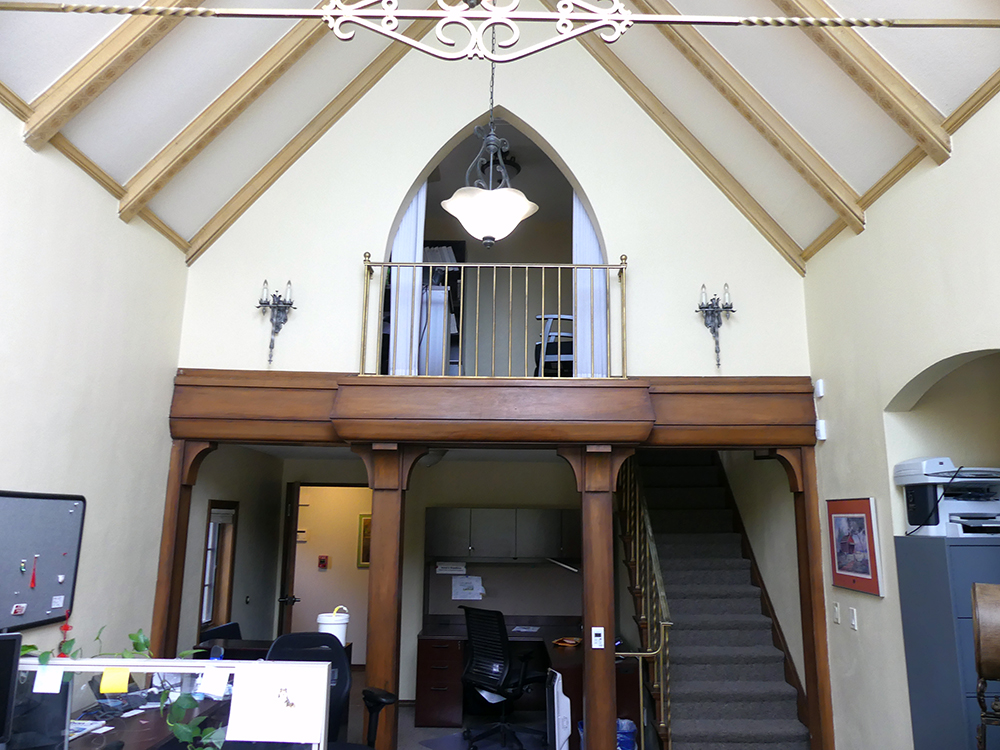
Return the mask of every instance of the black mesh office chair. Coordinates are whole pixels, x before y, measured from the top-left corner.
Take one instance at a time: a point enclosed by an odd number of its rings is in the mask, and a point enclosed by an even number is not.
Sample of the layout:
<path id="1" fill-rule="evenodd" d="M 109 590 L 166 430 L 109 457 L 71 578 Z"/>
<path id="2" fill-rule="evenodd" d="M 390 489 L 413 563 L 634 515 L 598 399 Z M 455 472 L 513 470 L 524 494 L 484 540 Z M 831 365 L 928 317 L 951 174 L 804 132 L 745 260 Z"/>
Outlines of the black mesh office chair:
<path id="1" fill-rule="evenodd" d="M 331 675 L 329 702 L 328 736 L 327 750 L 363 750 L 374 747 L 380 711 L 386 706 L 396 702 L 396 696 L 387 691 L 375 688 L 366 688 L 361 692 L 369 714 L 369 724 L 366 745 L 336 741 L 349 705 L 351 682 L 351 667 L 344 647 L 336 636 L 321 632 L 288 633 L 278 637 L 271 646 L 265 658 L 270 661 L 325 661 L 330 663 Z"/>
<path id="2" fill-rule="evenodd" d="M 514 730 L 546 737 L 546 731 L 510 724 L 507 719 L 508 704 L 521 697 L 527 687 L 533 684 L 544 684 L 547 676 L 545 672 L 529 669 L 530 651 L 517 655 L 512 653 L 503 614 L 498 611 L 461 606 L 465 613 L 467 632 L 468 654 L 462 681 L 474 688 L 502 698 L 501 715 L 500 720 L 475 734 L 468 728 L 462 734 L 468 742 L 469 750 L 475 750 L 477 741 L 499 733 L 502 747 L 506 747 L 509 738 L 516 747 L 523 747 Z"/>

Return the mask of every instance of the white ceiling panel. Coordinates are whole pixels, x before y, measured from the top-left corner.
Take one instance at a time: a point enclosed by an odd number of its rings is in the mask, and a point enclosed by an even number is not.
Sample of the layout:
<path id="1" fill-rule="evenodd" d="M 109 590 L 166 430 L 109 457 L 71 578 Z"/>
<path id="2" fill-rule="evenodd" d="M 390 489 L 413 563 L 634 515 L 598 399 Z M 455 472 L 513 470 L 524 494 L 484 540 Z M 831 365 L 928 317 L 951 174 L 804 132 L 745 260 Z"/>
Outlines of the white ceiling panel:
<path id="1" fill-rule="evenodd" d="M 914 147 L 914 142 L 801 30 L 794 28 L 704 28 L 700 32 L 814 149 L 859 193 L 865 192 Z M 716 1 L 712 6 L 713 11 L 726 15 L 773 15 L 776 7 L 766 0 L 735 0 L 728 2 Z M 685 13 L 704 13 L 704 0 L 679 0 L 674 4 Z"/>
<path id="2" fill-rule="evenodd" d="M 946 115 L 951 114 L 993 73 L 1000 68 L 1000 30 L 952 29 L 883 29 L 860 29 L 861 35 L 922 93 L 934 106 Z M 994 0 L 846 0 L 829 0 L 831 5 L 843 16 L 897 18 L 996 18 L 1000 13 L 1000 3 Z"/>
<path id="3" fill-rule="evenodd" d="M 613 50 L 666 106 L 784 228 L 802 248 L 835 221 L 836 215 L 793 169 L 672 45 L 662 43 L 660 32 L 649 28 L 634 28 L 614 45 Z"/>
<path id="4" fill-rule="evenodd" d="M 184 20 L 95 101 L 62 129 L 70 140 L 96 161 L 117 181 L 124 184 L 257 60 L 294 25 L 294 21 L 243 19 L 192 19 Z M 301 7 L 301 0 L 212 0 L 210 7 Z"/>
<path id="5" fill-rule="evenodd" d="M 43 13 L 10 13 L 0 13 L 0 81 L 28 103 L 34 100 L 124 21 L 125 17 Z"/>
<path id="6" fill-rule="evenodd" d="M 359 31 L 351 42 L 341 42 L 331 34 L 312 49 L 179 174 L 150 204 L 151 208 L 185 238 L 191 238 L 247 182 L 387 46 L 387 41 L 379 35 Z"/>

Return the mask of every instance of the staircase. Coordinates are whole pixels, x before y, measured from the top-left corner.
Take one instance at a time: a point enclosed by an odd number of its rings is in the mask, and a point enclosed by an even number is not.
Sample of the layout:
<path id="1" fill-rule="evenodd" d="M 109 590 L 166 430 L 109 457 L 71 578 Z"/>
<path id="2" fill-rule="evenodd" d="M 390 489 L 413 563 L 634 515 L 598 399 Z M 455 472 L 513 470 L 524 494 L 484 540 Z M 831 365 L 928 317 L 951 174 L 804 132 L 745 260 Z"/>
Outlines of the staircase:
<path id="1" fill-rule="evenodd" d="M 673 625 L 670 631 L 671 738 L 673 750 L 810 750 L 808 730 L 797 718 L 797 690 L 784 680 L 784 654 L 772 644 L 771 620 L 761 613 L 761 590 L 751 584 L 750 561 L 742 557 L 740 535 L 734 532 L 734 512 L 728 505 L 728 491 L 724 473 L 714 451 L 659 451 L 639 454 L 639 464 Z"/>

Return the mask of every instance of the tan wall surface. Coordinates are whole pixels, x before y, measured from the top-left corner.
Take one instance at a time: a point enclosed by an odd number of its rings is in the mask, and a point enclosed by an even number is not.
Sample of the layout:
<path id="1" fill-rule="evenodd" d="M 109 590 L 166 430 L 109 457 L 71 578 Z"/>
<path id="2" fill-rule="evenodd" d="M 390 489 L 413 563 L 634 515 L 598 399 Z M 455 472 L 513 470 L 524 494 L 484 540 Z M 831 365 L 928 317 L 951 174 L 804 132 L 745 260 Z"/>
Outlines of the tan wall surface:
<path id="1" fill-rule="evenodd" d="M 497 103 L 537 132 L 570 169 L 570 180 L 591 207 L 609 259 L 628 254 L 629 368 L 630 374 L 741 375 L 800 375 L 808 372 L 802 279 L 579 45 L 563 45 L 540 56 L 505 65 L 498 72 Z M 293 280 L 297 307 L 276 340 L 274 369 L 352 371 L 359 365 L 363 253 L 383 261 L 403 207 L 454 136 L 469 133 L 469 123 L 484 114 L 483 87 L 489 68 L 477 63 L 445 63 L 410 53 L 269 189 L 191 268 L 182 339 L 181 367 L 266 368 L 269 324 L 254 307 L 264 277 L 274 286 Z M 722 371 L 716 371 L 712 338 L 695 312 L 702 283 L 719 293 L 728 281 L 738 313 L 722 327 Z M 399 121 L 387 113 L 406 112 L 406 139 L 399 139 Z M 500 263 L 505 259 L 502 241 L 492 252 Z"/>
<path id="2" fill-rule="evenodd" d="M 278 530 L 282 507 L 281 460 L 238 446 L 223 445 L 205 458 L 192 491 L 192 496 L 178 644 L 181 651 L 199 642 L 200 603 L 208 507 L 211 500 L 238 502 L 235 563 L 232 598 L 231 620 L 239 623 L 244 639 L 269 639 L 277 635 L 274 626 L 279 581 L 280 541 Z"/>
<path id="3" fill-rule="evenodd" d="M 367 645 L 368 569 L 358 567 L 358 527 L 360 514 L 371 514 L 372 491 L 366 487 L 301 487 L 298 529 L 305 530 L 305 540 L 296 544 L 295 595 L 302 600 L 293 607 L 292 632 L 318 630 L 317 615 L 332 612 L 337 605 L 345 605 L 350 615 L 346 637 L 352 644 L 352 664 L 364 664 Z M 318 566 L 318 555 L 329 556 L 329 569 L 321 570 Z"/>
<path id="4" fill-rule="evenodd" d="M 798 584 L 798 563 L 793 495 L 789 490 L 787 476 L 777 460 L 755 461 L 750 451 L 731 451 L 720 453 L 735 500 L 756 560 L 801 682 L 805 684 L 801 614 Z"/>
<path id="5" fill-rule="evenodd" d="M 892 536 L 905 518 L 901 494 L 891 483 L 892 464 L 905 441 L 883 411 L 899 390 L 928 367 L 955 354 L 1000 348 L 1000 332 L 993 318 L 982 318 L 965 302 L 995 299 L 1000 291 L 1000 226 L 993 220 L 1000 162 L 1000 145 L 995 136 L 1000 123 L 1000 102 L 994 100 L 954 136 L 954 156 L 940 168 L 925 160 L 869 210 L 866 232 L 854 238 L 843 233 L 810 262 L 806 285 L 809 338 L 814 378 L 824 378 L 827 395 L 818 402 L 818 417 L 827 420 L 829 439 L 817 448 L 820 498 L 875 497 L 886 596 L 878 598 L 841 589 L 826 594 L 858 610 L 859 631 L 831 624 L 829 638 L 838 750 L 908 749 L 912 744 Z M 907 428 L 903 428 L 910 446 L 924 440 Z M 824 556 L 825 579 L 830 582 L 828 548 Z M 893 436 L 892 447 L 887 442 L 887 428 Z"/>
<path id="6" fill-rule="evenodd" d="M 0 474 L 4 490 L 83 494 L 87 504 L 72 622 L 75 635 L 88 656 L 98 649 L 92 640 L 103 625 L 104 648 L 117 651 L 128 646 L 127 633 L 150 626 L 170 445 L 166 419 L 176 365 L 186 273 L 183 254 L 140 220 L 127 225 L 115 218 L 117 201 L 52 147 L 35 154 L 20 141 L 21 122 L 0 107 L 0 276 L 4 283 L 5 322 L 0 333 L 0 415 Z M 56 645 L 60 632 L 53 626 L 28 632 L 27 640 L 45 649 Z"/>

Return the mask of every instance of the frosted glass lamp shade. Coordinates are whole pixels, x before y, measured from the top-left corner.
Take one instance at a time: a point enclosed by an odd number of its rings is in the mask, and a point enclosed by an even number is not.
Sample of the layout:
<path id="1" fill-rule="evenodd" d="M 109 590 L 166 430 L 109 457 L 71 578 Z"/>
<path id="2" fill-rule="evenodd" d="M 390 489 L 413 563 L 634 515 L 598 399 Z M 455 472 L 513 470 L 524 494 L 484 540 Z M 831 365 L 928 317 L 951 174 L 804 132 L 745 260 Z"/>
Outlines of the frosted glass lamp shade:
<path id="1" fill-rule="evenodd" d="M 527 199 L 521 191 L 513 188 L 501 188 L 490 190 L 474 187 L 462 187 L 449 199 L 441 202 L 442 207 L 458 219 L 469 234 L 483 241 L 488 246 L 510 234 L 522 220 L 530 216 L 538 210 L 538 206 Z"/>

